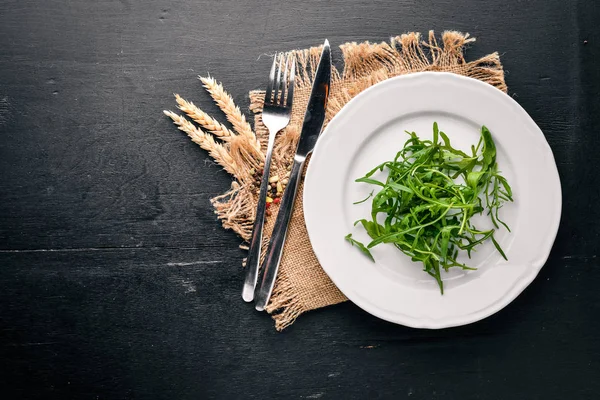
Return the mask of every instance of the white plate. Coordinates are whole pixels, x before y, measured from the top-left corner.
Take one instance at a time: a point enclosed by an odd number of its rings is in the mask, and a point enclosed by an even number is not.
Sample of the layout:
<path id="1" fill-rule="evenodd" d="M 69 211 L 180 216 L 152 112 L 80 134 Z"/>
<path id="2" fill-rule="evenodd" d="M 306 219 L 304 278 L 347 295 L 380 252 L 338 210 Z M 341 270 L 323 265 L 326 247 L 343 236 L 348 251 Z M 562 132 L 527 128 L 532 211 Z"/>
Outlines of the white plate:
<path id="1" fill-rule="evenodd" d="M 304 190 L 304 213 L 311 243 L 322 267 L 339 289 L 353 302 L 371 314 L 392 322 L 412 327 L 437 329 L 471 323 L 482 319 L 502 309 L 521 293 L 533 280 L 547 259 L 558 230 L 561 212 L 561 187 L 553 154 L 541 131 L 530 117 L 512 98 L 483 82 L 449 73 L 425 72 L 393 78 L 369 88 L 350 101 L 330 122 L 320 138 L 308 168 Z M 370 239 L 361 226 L 353 227 L 353 221 L 370 216 L 370 200 L 357 206 L 351 203 L 365 198 L 372 189 L 371 185 L 353 182 L 382 161 L 391 160 L 407 139 L 404 130 L 414 131 L 422 138 L 431 138 L 433 121 L 448 135 L 454 147 L 468 150 L 479 138 L 481 125 L 487 125 L 496 143 L 499 168 L 512 186 L 515 202 L 506 204 L 499 212 L 512 231 L 500 230 L 495 236 L 507 255 L 508 261 L 503 260 L 491 243 L 480 246 L 467 264 L 478 269 L 469 273 L 456 268 L 441 276 L 445 283 L 445 292 L 442 296 L 435 280 L 422 271 L 422 265 L 414 262 L 391 245 L 381 245 L 373 248 L 374 263 L 343 239 L 349 232 L 358 240 L 368 243 Z"/>

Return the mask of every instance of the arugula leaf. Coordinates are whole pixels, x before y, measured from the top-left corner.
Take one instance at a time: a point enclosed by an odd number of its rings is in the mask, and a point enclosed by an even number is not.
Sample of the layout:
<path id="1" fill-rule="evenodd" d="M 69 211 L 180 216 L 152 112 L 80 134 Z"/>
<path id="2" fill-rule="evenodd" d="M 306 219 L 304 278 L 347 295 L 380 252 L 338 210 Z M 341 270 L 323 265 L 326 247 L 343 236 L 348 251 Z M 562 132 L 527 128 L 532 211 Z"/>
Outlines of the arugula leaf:
<path id="1" fill-rule="evenodd" d="M 353 205 L 355 205 L 360 204 L 365 202 L 373 196 L 374 190 L 372 190 L 368 196 L 364 199 L 353 203 Z"/>
<path id="2" fill-rule="evenodd" d="M 385 184 L 381 182 L 370 178 L 364 177 L 361 178 L 357 179 L 356 178 L 355 182 L 360 182 L 367 183 L 380 186 L 385 186 Z"/>
<path id="3" fill-rule="evenodd" d="M 390 182 L 386 184 L 388 185 L 387 186 L 398 191 L 404 191 L 408 193 L 415 193 L 411 189 L 404 185 L 399 184 L 394 182 Z"/>
<path id="4" fill-rule="evenodd" d="M 352 238 L 352 234 L 348 234 L 345 238 L 346 240 L 354 246 L 360 249 L 371 261 L 375 262 L 375 261 L 371 253 L 361 242 L 357 241 Z"/>

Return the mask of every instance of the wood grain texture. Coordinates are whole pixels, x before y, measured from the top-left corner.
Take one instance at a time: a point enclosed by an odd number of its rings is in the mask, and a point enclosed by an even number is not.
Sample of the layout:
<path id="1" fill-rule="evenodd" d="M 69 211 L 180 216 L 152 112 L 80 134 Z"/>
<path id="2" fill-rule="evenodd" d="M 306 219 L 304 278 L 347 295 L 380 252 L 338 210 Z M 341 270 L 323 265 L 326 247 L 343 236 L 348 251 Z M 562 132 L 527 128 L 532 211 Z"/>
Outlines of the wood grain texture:
<path id="1" fill-rule="evenodd" d="M 600 154 L 599 57 L 598 4 L 593 1 L 536 0 L 478 1 L 293 1 L 115 0 L 78 1 L 8 0 L 0 3 L 0 278 L 0 383 L 6 398 L 176 399 L 283 398 L 505 399 L 509 398 L 588 399 L 598 394 L 600 308 L 599 213 L 597 205 L 600 183 L 596 165 Z M 195 77 L 209 72 L 222 81 L 247 113 L 247 91 L 263 86 L 272 51 L 314 45 L 327 37 L 333 45 L 352 40 L 380 40 L 408 30 L 466 30 L 478 39 L 468 58 L 499 50 L 506 69 L 510 94 L 527 110 L 543 130 L 555 154 L 563 187 L 563 220 L 554 249 L 539 277 L 516 301 L 495 316 L 469 326 L 440 331 L 413 330 L 377 320 L 349 303 L 307 314 L 283 334 L 275 333 L 271 319 L 241 301 L 240 239 L 220 228 L 207 200 L 228 188 L 230 179 L 160 113 L 175 106 L 171 93 L 177 92 L 212 114 L 219 114 Z"/>

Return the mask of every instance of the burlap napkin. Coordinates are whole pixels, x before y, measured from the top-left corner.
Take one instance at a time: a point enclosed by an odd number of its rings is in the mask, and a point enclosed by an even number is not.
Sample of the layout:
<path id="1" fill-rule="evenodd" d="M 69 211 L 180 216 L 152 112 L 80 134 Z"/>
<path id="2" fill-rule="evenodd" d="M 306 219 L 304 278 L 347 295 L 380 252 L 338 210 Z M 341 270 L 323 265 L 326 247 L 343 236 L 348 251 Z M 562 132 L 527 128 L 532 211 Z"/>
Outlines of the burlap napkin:
<path id="1" fill-rule="evenodd" d="M 210 78 L 200 78 L 210 94 L 224 112 L 233 129 L 227 128 L 190 103 L 176 96 L 180 109 L 206 130 L 201 130 L 183 117 L 170 112 L 166 112 L 180 128 L 199 144 L 234 177 L 231 190 L 212 200 L 217 214 L 226 229 L 232 229 L 245 240 L 250 239 L 257 201 L 260 168 L 263 161 L 268 133 L 261 120 L 264 91 L 250 91 L 250 109 L 255 115 L 255 128 L 254 132 L 223 87 Z M 423 71 L 442 71 L 455 73 L 484 81 L 506 92 L 503 69 L 498 54 L 494 53 L 467 63 L 462 55 L 465 45 L 476 40 L 467 34 L 449 31 L 443 33 L 440 44 L 431 31 L 427 41 L 422 41 L 419 33 L 410 33 L 392 38 L 390 43 L 346 43 L 340 46 L 345 67 L 341 73 L 334 68 L 326 123 L 353 97 L 365 89 L 381 81 L 398 75 Z M 302 202 L 303 187 L 300 186 L 274 291 L 266 310 L 274 317 L 276 330 L 282 330 L 293 323 L 298 316 L 305 312 L 347 300 L 326 275 L 314 255 L 305 226 Z M 276 138 L 271 175 L 283 183 L 290 167 L 311 88 L 314 72 L 320 56 L 320 47 L 289 52 L 297 60 L 297 76 L 291 122 Z M 270 209 L 271 215 L 267 217 L 263 246 L 265 250 L 272 230 L 277 208 L 275 204 Z"/>

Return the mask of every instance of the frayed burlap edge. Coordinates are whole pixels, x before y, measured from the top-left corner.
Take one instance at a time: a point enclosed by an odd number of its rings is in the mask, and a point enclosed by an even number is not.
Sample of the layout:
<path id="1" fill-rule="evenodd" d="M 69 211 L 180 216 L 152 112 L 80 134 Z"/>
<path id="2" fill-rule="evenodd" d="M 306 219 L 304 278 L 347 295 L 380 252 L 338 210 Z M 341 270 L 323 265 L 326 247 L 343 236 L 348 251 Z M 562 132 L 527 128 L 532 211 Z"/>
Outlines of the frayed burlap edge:
<path id="1" fill-rule="evenodd" d="M 468 35 L 453 31 L 443 32 L 440 44 L 432 31 L 425 41 L 418 32 L 392 37 L 389 43 L 346 43 L 340 46 L 344 63 L 343 72 L 333 69 L 326 123 L 351 99 L 365 89 L 386 79 L 405 74 L 426 71 L 450 72 L 478 79 L 506 92 L 503 69 L 497 52 L 467 63 L 463 54 L 465 46 L 476 40 Z M 232 124 L 235 132 L 225 133 L 216 121 L 200 117 L 178 100 L 179 108 L 193 120 L 222 141 L 218 145 L 232 156 L 214 159 L 236 178 L 228 192 L 211 200 L 223 227 L 234 231 L 245 240 L 250 239 L 257 201 L 257 190 L 249 171 L 260 167 L 263 162 L 268 133 L 261 120 L 264 91 L 250 91 L 250 109 L 255 115 L 254 133 L 245 125 L 245 121 L 231 100 L 219 98 L 220 94 L 229 95 L 219 86 L 203 77 L 203 83 Z M 308 241 L 302 211 L 297 202 L 287 241 L 294 241 L 293 236 L 300 236 L 294 247 L 286 246 L 273 294 L 266 310 L 272 315 L 277 330 L 283 330 L 294 322 L 303 312 L 345 301 L 344 297 L 320 268 Z M 294 104 L 290 124 L 278 135 L 273 154 L 271 175 L 286 176 L 293 156 L 321 49 L 317 47 L 287 53 L 297 61 L 297 73 Z M 212 154 L 221 155 L 212 148 L 210 141 L 194 140 L 195 131 L 177 118 L 183 118 L 172 113 L 167 115 L 196 142 Z M 277 207 L 272 207 L 273 215 L 266 220 L 263 248 L 269 242 Z"/>

